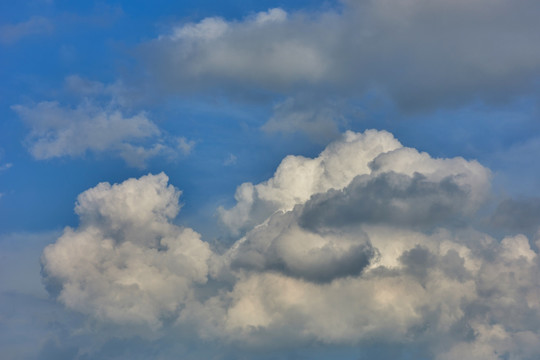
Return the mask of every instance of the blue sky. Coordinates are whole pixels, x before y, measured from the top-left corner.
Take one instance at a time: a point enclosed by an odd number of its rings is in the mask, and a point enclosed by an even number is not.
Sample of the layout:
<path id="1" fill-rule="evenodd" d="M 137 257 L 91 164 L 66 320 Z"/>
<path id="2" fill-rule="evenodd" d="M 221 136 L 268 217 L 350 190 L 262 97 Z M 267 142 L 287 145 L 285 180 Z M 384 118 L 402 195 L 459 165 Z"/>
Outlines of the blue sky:
<path id="1" fill-rule="evenodd" d="M 535 1 L 362 0 L 322 1 L 120 1 L 114 2 L 35 0 L 0 4 L 0 339 L 8 359 L 315 359 L 536 359 L 540 353 L 539 312 L 540 178 L 540 91 L 539 4 Z"/>

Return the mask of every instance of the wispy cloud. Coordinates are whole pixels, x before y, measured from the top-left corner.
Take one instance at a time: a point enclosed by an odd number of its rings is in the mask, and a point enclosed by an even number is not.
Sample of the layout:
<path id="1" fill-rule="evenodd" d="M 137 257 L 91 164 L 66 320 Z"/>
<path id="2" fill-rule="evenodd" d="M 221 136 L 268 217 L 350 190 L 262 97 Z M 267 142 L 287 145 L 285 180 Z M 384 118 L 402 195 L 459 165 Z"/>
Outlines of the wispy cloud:
<path id="1" fill-rule="evenodd" d="M 4 164 L 0 164 L 0 171 L 4 171 L 11 168 L 12 167 L 12 163 L 6 163 Z"/>
<path id="2" fill-rule="evenodd" d="M 228 154 L 228 155 L 225 159 L 223 163 L 223 165 L 228 166 L 235 165 L 237 162 L 237 156 L 233 154 Z"/>
<path id="3" fill-rule="evenodd" d="M 47 18 L 40 16 L 35 16 L 26 21 L 14 24 L 5 24 L 0 26 L 0 43 L 7 45 L 15 43 L 26 37 L 34 35 L 43 35 L 52 33 L 54 30 L 54 24 Z"/>

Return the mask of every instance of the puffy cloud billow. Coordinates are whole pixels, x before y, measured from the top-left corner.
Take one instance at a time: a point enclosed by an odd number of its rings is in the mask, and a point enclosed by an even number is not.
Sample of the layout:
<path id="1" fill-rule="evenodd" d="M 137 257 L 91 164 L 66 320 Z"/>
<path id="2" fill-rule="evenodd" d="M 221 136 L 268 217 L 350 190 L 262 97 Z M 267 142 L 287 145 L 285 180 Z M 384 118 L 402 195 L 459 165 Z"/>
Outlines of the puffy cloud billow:
<path id="1" fill-rule="evenodd" d="M 208 275 L 208 260 L 211 254 L 208 244 L 202 241 L 197 233 L 191 229 L 177 227 L 169 221 L 179 212 L 178 198 L 181 193 L 167 183 L 168 177 L 164 173 L 128 180 L 121 184 L 111 185 L 105 182 L 79 195 L 75 210 L 81 219 L 78 229 L 67 228 L 55 244 L 48 246 L 43 253 L 43 270 L 45 274 L 45 282 L 58 299 L 68 307 L 105 321 L 126 324 L 141 324 L 157 329 L 163 320 L 174 315 L 180 307 L 192 298 L 194 284 L 206 283 Z"/>
<path id="2" fill-rule="evenodd" d="M 77 228 L 66 228 L 62 237 L 43 251 L 43 275 L 51 293 L 68 307 L 105 323 L 129 324 L 181 334 L 190 333 L 221 344 L 269 349 L 293 345 L 326 344 L 368 347 L 378 345 L 414 346 L 431 359 L 537 359 L 540 355 L 540 261 L 537 251 L 540 241 L 515 232 L 497 239 L 475 228 L 477 212 L 489 196 L 490 171 L 476 161 L 460 158 L 440 159 L 401 145 L 389 132 L 370 130 L 363 133 L 347 132 L 315 158 L 287 156 L 270 179 L 260 184 L 245 183 L 238 187 L 235 207 L 218 210 L 221 219 L 239 239 L 225 252 L 216 252 L 193 230 L 175 225 L 173 221 L 179 210 L 179 194 L 164 174 L 150 175 L 113 185 L 102 183 L 80 195 L 75 209 L 81 220 Z M 498 209 L 493 218 L 507 217 L 518 203 Z"/>

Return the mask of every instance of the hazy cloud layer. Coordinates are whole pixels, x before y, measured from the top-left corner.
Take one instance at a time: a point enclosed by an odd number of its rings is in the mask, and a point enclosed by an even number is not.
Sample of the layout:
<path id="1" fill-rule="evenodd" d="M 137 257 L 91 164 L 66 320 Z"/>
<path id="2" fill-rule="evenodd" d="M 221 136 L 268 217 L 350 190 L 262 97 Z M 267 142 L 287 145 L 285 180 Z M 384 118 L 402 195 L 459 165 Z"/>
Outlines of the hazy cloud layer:
<path id="1" fill-rule="evenodd" d="M 168 334 L 195 333 L 200 338 L 232 346 L 269 349 L 315 343 L 370 346 L 378 344 L 412 344 L 432 359 L 534 359 L 539 356 L 540 260 L 535 249 L 540 241 L 519 234 L 498 240 L 474 229 L 470 220 L 487 195 L 489 171 L 476 162 L 460 158 L 438 159 L 403 146 L 389 133 L 370 130 L 362 134 L 349 132 L 326 148 L 318 158 L 286 157 L 270 180 L 258 185 L 240 185 L 239 194 L 248 187 L 250 196 L 238 196 L 238 205 L 233 210 L 245 215 L 242 221 L 246 234 L 221 255 L 215 252 L 192 230 L 176 226 L 171 222 L 178 212 L 179 191 L 169 184 L 164 174 L 146 176 L 114 185 L 103 183 L 79 195 L 76 208 L 81 224 L 75 229 L 67 228 L 56 243 L 46 248 L 42 257 L 45 280 L 51 292 L 65 305 L 103 323 L 140 325 L 154 332 L 165 326 Z"/>

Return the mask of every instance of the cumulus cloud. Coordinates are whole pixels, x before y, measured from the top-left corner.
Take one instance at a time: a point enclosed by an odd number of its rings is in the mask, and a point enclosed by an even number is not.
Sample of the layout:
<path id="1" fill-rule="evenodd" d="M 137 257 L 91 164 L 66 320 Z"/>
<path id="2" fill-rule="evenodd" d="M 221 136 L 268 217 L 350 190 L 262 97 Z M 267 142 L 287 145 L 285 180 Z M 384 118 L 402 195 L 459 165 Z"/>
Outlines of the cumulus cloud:
<path id="1" fill-rule="evenodd" d="M 258 185 L 244 184 L 238 188 L 236 206 L 220 213 L 233 230 L 243 229 L 237 242 L 222 254 L 216 253 L 192 230 L 175 226 L 172 222 L 178 211 L 178 190 L 168 184 L 164 174 L 146 176 L 114 185 L 103 183 L 81 194 L 75 207 L 81 223 L 77 229 L 67 228 L 57 242 L 44 250 L 43 271 L 50 290 L 65 305 L 102 321 L 145 325 L 153 329 L 168 325 L 169 332 L 194 333 L 200 338 L 238 346 L 269 349 L 294 344 L 372 345 L 383 344 L 408 344 L 422 350 L 426 358 L 440 360 L 463 358 L 482 359 L 534 359 L 539 357 L 540 260 L 534 248 L 540 246 L 540 240 L 519 234 L 496 239 L 474 228 L 473 216 L 488 194 L 490 171 L 475 161 L 460 158 L 438 159 L 401 145 L 389 132 L 369 130 L 363 133 L 348 132 L 313 159 L 293 155 L 284 159 L 271 179 Z"/>
<path id="2" fill-rule="evenodd" d="M 338 9 L 308 13 L 304 12 L 287 13 L 281 9 L 271 9 L 240 20 L 230 21 L 217 17 L 206 18 L 198 22 L 177 25 L 154 41 L 144 45 L 153 51 L 145 51 L 152 70 L 172 89 L 183 91 L 221 87 L 231 91 L 249 92 L 254 88 L 288 95 L 298 90 L 321 91 L 325 94 L 341 93 L 361 95 L 375 89 L 387 94 L 402 107 L 412 109 L 450 105 L 481 99 L 511 98 L 533 84 L 539 77 L 540 52 L 536 44 L 536 35 L 540 29 L 535 16 L 540 9 L 537 1 L 485 0 L 470 1 L 422 0 L 403 1 L 386 0 L 382 1 L 342 1 Z"/>
<path id="3" fill-rule="evenodd" d="M 74 107 L 63 105 L 56 101 L 45 101 L 30 105 L 14 105 L 11 107 L 31 130 L 25 141 L 30 152 L 35 159 L 42 160 L 60 157 L 75 157 L 82 156 L 89 152 L 98 153 L 110 151 L 121 157 L 131 166 L 144 168 L 148 159 L 159 155 L 174 159 L 179 152 L 187 156 L 195 144 L 183 137 L 173 139 L 162 131 L 148 116 L 146 112 L 134 112 L 130 110 L 127 90 L 119 83 L 108 85 L 74 76 L 66 77 L 66 88 L 82 97 L 80 103 Z"/>
<path id="4" fill-rule="evenodd" d="M 193 297 L 193 285 L 207 282 L 208 272 L 207 262 L 211 255 L 208 244 L 201 241 L 199 234 L 188 228 L 181 228 L 170 223 L 179 211 L 178 199 L 181 193 L 168 183 L 168 177 L 164 173 L 128 180 L 120 184 L 101 183 L 79 195 L 75 209 L 81 220 L 78 229 L 66 228 L 56 243 L 49 246 L 43 252 L 42 261 L 47 285 L 67 307 L 103 320 L 124 324 L 140 324 L 158 329 L 164 319 L 175 315 L 182 305 Z"/>
<path id="5" fill-rule="evenodd" d="M 426 216 L 438 207 L 443 213 L 447 207 L 443 196 L 447 196 L 449 205 L 457 210 L 462 206 L 473 210 L 485 196 L 490 172 L 475 161 L 467 161 L 461 158 L 447 159 L 435 159 L 414 149 L 403 147 L 389 132 L 369 130 L 364 133 L 347 132 L 341 139 L 331 143 L 317 158 L 311 159 L 298 156 L 290 156 L 284 159 L 271 179 L 259 184 L 244 183 L 238 188 L 235 197 L 238 203 L 231 209 L 219 209 L 221 220 L 234 234 L 260 223 L 274 212 L 279 210 L 288 211 L 298 204 L 303 204 L 316 194 L 323 194 L 311 201 L 307 206 L 314 209 L 317 202 L 324 202 L 325 197 L 331 197 L 336 203 L 349 201 L 353 208 L 357 203 L 366 204 L 364 210 L 356 208 L 359 217 L 362 211 L 371 218 L 377 217 L 374 206 L 380 207 L 376 211 L 383 216 L 392 217 L 391 213 L 385 213 L 392 207 L 408 218 L 405 222 L 410 221 L 413 214 L 405 214 L 407 209 L 406 197 L 411 198 L 419 196 L 418 203 L 426 207 L 423 211 Z M 355 216 L 342 203 L 345 217 Z M 338 208 L 326 208 L 327 204 L 320 206 L 326 214 Z M 350 195 L 363 197 L 352 200 Z M 343 214 L 335 217 L 344 221 Z M 463 199 L 463 204 L 457 203 L 458 198 Z M 388 197 L 387 203 L 383 201 L 382 197 Z M 304 223 L 306 223 L 308 215 L 304 215 Z M 349 188 L 340 193 L 347 185 Z M 345 200 L 337 200 L 340 196 Z"/>

